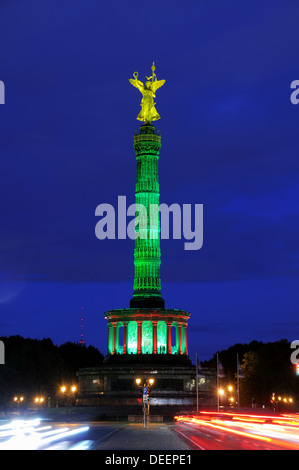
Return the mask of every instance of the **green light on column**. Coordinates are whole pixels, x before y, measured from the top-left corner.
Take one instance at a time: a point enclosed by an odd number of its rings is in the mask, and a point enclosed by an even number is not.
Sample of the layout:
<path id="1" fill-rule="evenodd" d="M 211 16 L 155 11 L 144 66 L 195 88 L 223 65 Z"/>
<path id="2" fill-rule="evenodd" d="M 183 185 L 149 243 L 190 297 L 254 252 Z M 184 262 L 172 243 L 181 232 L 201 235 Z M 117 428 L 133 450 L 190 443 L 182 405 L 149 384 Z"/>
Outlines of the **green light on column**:
<path id="1" fill-rule="evenodd" d="M 115 351 L 117 355 L 119 352 L 119 324 L 118 322 L 115 328 Z"/>
<path id="2" fill-rule="evenodd" d="M 179 335 L 178 326 L 176 322 L 173 322 L 171 328 L 175 328 L 175 345 L 172 345 L 171 348 L 171 354 L 177 354 L 179 350 Z"/>
<path id="3" fill-rule="evenodd" d="M 112 354 L 113 350 L 113 326 L 108 324 L 108 354 Z"/>
<path id="4" fill-rule="evenodd" d="M 153 352 L 153 329 L 152 322 L 150 321 L 143 321 L 142 324 L 142 353 L 145 354 L 152 354 Z"/>
<path id="5" fill-rule="evenodd" d="M 157 322 L 157 353 L 160 354 L 166 354 L 167 352 L 167 326 L 166 322 L 162 321 Z"/>
<path id="6" fill-rule="evenodd" d="M 128 337 L 127 350 L 129 354 L 137 354 L 137 335 L 138 331 L 137 322 L 135 321 L 132 321 L 128 322 Z"/>
<path id="7" fill-rule="evenodd" d="M 181 331 L 182 337 L 182 353 L 185 354 L 186 354 L 186 342 L 185 329 L 186 328 L 182 327 L 182 333 Z"/>
<path id="8" fill-rule="evenodd" d="M 135 240 L 134 261 L 135 269 L 133 298 L 130 305 L 133 307 L 138 306 L 143 306 L 164 308 L 164 301 L 161 294 L 160 265 L 161 263 L 160 240 L 160 218 L 158 210 L 155 216 L 151 217 L 151 208 L 158 208 L 159 204 L 159 186 L 158 167 L 159 153 L 161 145 L 161 138 L 150 123 L 140 127 L 140 134 L 134 136 L 134 146 L 136 154 L 137 163 L 136 186 L 136 204 L 139 204 L 147 210 L 140 217 L 140 221 L 136 225 L 135 230 L 139 236 Z"/>
<path id="9" fill-rule="evenodd" d="M 118 322 L 117 328 L 116 341 L 116 353 L 119 354 L 123 354 L 123 344 L 120 344 L 120 333 L 124 331 L 119 329 L 123 328 L 123 324 L 122 322 Z"/>

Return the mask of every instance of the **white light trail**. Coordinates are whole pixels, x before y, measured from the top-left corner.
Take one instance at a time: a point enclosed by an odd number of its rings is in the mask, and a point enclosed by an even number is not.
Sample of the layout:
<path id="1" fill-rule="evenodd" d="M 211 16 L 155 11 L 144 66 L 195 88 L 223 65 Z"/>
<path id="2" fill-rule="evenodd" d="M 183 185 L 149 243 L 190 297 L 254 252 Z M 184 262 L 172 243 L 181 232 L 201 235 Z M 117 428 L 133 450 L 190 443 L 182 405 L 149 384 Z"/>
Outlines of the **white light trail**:
<path id="1" fill-rule="evenodd" d="M 15 420 L 0 427 L 0 450 L 32 450 L 43 449 L 45 450 L 49 448 L 54 449 L 63 449 L 72 444 L 71 442 L 56 442 L 88 431 L 90 427 L 86 426 L 76 427 L 72 429 L 65 427 L 61 427 L 57 429 L 52 429 L 52 426 L 40 426 L 40 419 L 35 419 L 33 420 Z M 82 450 L 87 448 L 87 444 L 90 441 L 80 441 L 73 446 L 74 449 Z M 58 443 L 54 445 L 50 445 L 55 442 Z"/>

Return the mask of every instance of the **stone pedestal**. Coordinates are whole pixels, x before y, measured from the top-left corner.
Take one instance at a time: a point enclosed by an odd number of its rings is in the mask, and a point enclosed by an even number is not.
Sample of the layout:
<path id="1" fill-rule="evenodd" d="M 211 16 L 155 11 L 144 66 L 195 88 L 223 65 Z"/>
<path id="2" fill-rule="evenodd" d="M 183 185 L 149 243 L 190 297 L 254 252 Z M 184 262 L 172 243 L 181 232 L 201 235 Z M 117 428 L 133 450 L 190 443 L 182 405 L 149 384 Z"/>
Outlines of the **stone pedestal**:
<path id="1" fill-rule="evenodd" d="M 140 378 L 142 384 L 146 379 L 153 378 L 154 383 L 151 389 L 149 398 L 150 408 L 150 414 L 153 420 L 171 419 L 178 413 L 195 413 L 197 405 L 196 388 L 196 367 L 191 365 L 183 356 L 175 364 L 173 355 L 165 355 L 164 364 L 155 362 L 152 355 L 148 355 L 147 361 L 132 361 L 129 365 L 127 361 L 122 364 L 110 363 L 98 367 L 82 369 L 77 372 L 80 394 L 78 400 L 78 406 L 99 406 L 99 417 L 103 418 L 108 417 L 114 418 L 119 417 L 142 416 L 143 412 L 142 397 L 140 389 L 136 384 L 136 378 Z M 205 377 L 200 378 L 199 387 L 199 407 L 216 406 L 216 397 L 215 393 L 216 381 L 215 370 L 203 370 Z"/>

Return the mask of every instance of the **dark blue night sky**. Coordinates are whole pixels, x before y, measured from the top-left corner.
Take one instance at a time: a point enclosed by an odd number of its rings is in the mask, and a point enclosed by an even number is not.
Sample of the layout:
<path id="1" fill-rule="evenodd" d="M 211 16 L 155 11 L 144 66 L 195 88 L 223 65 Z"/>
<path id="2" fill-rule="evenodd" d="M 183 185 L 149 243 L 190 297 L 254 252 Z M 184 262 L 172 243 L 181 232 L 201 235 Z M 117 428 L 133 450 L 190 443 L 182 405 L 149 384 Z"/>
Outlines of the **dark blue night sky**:
<path id="1" fill-rule="evenodd" d="M 49 337 L 57 344 L 80 339 L 81 308 L 84 307 L 84 339 L 106 354 L 107 330 L 104 314 L 108 309 L 128 307 L 133 290 L 133 240 L 98 240 L 95 236 L 95 208 L 102 203 L 116 204 L 118 195 L 126 195 L 128 204 L 134 203 L 136 164 L 132 136 L 141 123 L 135 119 L 140 109 L 140 94 L 127 81 L 137 69 L 141 79 L 151 74 L 150 66 L 155 62 L 158 79 L 166 78 L 166 84 L 157 93 L 157 109 L 162 118 L 155 125 L 162 135 L 160 158 L 160 202 L 204 204 L 204 244 L 199 251 L 184 251 L 184 240 L 162 241 L 162 292 L 168 308 L 181 308 L 192 312 L 188 330 L 189 352 L 194 362 L 196 352 L 200 360 L 208 359 L 218 350 L 253 340 L 268 341 L 299 339 L 298 293 L 299 167 L 299 107 L 290 103 L 291 82 L 299 78 L 299 5 L 297 0 L 175 1 L 156 2 L 76 0 L 0 0 L 0 78 L 6 86 L 6 104 L 0 107 L 0 200 L 1 210 L 0 263 L 0 336 L 20 335 L 33 338 Z"/>

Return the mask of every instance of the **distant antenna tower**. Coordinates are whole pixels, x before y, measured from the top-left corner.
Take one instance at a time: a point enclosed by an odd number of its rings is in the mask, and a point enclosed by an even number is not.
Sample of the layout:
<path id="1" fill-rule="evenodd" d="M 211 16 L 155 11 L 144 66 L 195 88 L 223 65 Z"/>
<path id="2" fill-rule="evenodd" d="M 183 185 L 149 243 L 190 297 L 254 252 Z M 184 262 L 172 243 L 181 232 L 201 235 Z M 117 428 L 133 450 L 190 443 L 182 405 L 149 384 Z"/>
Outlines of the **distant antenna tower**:
<path id="1" fill-rule="evenodd" d="M 81 313 L 81 329 L 80 344 L 83 345 L 85 344 L 83 337 L 83 314 L 84 310 L 82 306 Z"/>

